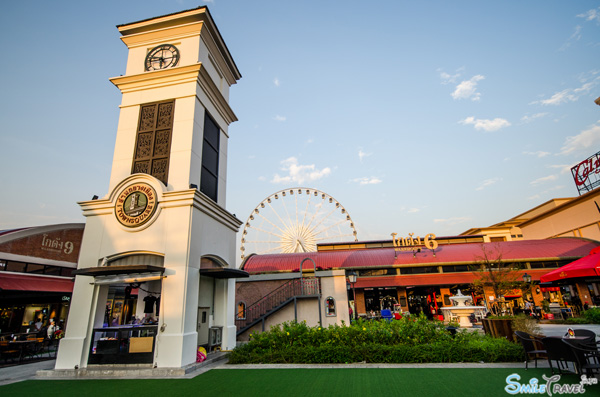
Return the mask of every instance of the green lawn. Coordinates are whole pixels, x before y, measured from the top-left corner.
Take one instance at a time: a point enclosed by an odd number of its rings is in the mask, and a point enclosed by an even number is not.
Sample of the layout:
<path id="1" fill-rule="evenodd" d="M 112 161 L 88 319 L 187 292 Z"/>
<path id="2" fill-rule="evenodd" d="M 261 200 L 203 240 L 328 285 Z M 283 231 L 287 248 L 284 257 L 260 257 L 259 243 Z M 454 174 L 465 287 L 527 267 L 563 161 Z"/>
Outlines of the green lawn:
<path id="1" fill-rule="evenodd" d="M 503 389 L 507 386 L 506 377 L 517 372 L 521 377 L 520 383 L 528 383 L 534 377 L 545 383 L 541 374 L 550 375 L 549 369 L 528 369 L 468 368 L 463 369 L 453 368 L 327 368 L 323 369 L 215 369 L 191 379 L 95 380 L 35 380 L 0 386 L 0 396 L 37 396 L 50 395 L 87 397 L 98 396 L 130 396 L 134 395 L 173 396 L 203 395 L 208 396 L 383 396 L 480 396 L 489 397 L 510 395 Z M 566 384 L 579 383 L 579 378 L 573 375 L 563 375 L 560 383 Z M 600 386 L 586 386 L 586 395 L 593 396 L 600 395 Z"/>

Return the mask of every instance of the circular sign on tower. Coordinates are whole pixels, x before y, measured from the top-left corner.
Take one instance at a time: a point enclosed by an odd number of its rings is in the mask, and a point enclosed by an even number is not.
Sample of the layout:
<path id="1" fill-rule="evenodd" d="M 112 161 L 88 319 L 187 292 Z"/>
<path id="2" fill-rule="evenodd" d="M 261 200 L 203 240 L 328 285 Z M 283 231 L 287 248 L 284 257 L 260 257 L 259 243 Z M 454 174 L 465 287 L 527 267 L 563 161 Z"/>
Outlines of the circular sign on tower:
<path id="1" fill-rule="evenodd" d="M 126 227 L 137 227 L 142 225 L 152 218 L 157 206 L 157 196 L 155 190 L 149 185 L 145 183 L 136 183 L 127 187 L 118 195 L 115 207 L 115 214 L 119 222 Z"/>

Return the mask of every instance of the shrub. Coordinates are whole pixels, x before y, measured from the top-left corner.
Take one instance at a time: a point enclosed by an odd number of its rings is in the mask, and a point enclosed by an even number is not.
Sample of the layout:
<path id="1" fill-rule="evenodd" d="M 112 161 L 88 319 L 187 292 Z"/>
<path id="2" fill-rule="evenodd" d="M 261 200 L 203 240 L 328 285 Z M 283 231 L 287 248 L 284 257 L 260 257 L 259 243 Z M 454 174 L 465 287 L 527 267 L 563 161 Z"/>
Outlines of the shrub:
<path id="1" fill-rule="evenodd" d="M 231 364 L 247 363 L 345 363 L 354 362 L 387 363 L 461 362 L 495 362 L 520 361 L 524 359 L 522 347 L 503 338 L 494 338 L 462 329 L 453 337 L 440 321 L 429 321 L 422 315 L 418 317 L 410 316 L 390 322 L 368 322 L 360 319 L 351 325 L 334 325 L 327 327 L 308 327 L 305 322 L 288 322 L 272 327 L 269 331 L 258 334 L 252 334 L 249 342 L 234 349 L 228 358 Z"/>
<path id="2" fill-rule="evenodd" d="M 520 331 L 525 332 L 531 335 L 538 335 L 541 333 L 541 329 L 536 319 L 534 319 L 524 314 L 516 315 L 512 321 L 512 327 L 513 331 Z"/>
<path id="3" fill-rule="evenodd" d="M 595 324 L 600 324 L 600 308 L 590 308 L 584 312 L 584 316 L 586 320 L 590 323 Z"/>

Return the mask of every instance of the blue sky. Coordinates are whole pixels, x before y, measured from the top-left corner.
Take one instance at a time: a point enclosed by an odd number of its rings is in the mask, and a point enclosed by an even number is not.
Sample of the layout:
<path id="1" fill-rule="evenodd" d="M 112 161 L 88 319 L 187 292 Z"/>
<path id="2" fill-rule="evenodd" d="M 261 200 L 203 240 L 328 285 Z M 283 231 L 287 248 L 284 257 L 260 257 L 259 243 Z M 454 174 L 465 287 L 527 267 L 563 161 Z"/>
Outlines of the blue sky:
<path id="1" fill-rule="evenodd" d="M 600 2 L 596 1 L 320 1 L 272 1 L 214 0 L 206 3 L 186 1 L 100 1 L 17 1 L 3 4 L 0 16 L 2 54 L 0 110 L 0 155 L 4 166 L 0 176 L 0 229 L 57 223 L 85 221 L 76 202 L 107 194 L 121 95 L 108 79 L 125 72 L 126 48 L 114 26 L 207 4 L 243 77 L 230 91 L 230 103 L 240 120 L 230 126 L 227 209 L 243 221 L 264 198 L 281 189 L 298 186 L 317 188 L 336 198 L 351 214 L 361 240 L 388 239 L 391 233 L 450 235 L 503 221 L 555 197 L 572 197 L 578 194 L 568 168 L 600 150 L 600 108 L 593 102 L 600 94 Z"/>

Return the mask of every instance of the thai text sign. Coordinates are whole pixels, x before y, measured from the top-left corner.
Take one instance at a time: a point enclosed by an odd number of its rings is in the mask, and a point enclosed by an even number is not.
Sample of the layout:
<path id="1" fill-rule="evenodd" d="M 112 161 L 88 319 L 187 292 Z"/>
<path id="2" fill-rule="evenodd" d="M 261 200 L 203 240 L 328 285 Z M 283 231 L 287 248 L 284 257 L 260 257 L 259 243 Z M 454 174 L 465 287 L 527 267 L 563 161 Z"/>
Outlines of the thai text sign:
<path id="1" fill-rule="evenodd" d="M 438 246 L 438 242 L 434 240 L 436 238 L 435 234 L 431 233 L 425 236 L 424 241 L 420 236 L 413 237 L 415 233 L 409 233 L 409 237 L 405 238 L 397 238 L 397 233 L 393 233 L 391 234 L 393 242 L 395 248 L 405 248 L 412 249 L 412 247 L 423 246 L 423 245 L 428 249 L 435 250 Z"/>

